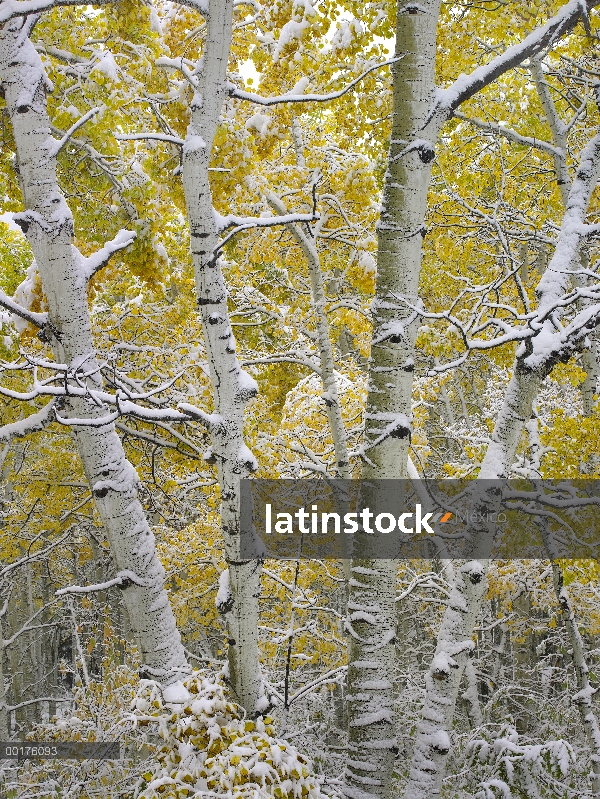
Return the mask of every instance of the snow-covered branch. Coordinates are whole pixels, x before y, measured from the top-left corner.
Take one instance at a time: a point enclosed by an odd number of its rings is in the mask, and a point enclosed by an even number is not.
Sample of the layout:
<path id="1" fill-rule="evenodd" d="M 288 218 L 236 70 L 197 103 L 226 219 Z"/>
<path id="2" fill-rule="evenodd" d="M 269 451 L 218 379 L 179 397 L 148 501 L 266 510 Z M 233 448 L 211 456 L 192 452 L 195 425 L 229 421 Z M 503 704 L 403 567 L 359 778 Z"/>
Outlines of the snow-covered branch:
<path id="1" fill-rule="evenodd" d="M 115 135 L 115 138 L 120 141 L 127 141 L 150 140 L 164 142 L 174 144 L 178 146 L 183 146 L 184 140 L 172 135 L 147 132 L 143 132 L 135 134 L 121 134 Z"/>
<path id="2" fill-rule="evenodd" d="M 60 589 L 55 592 L 55 596 L 61 596 L 69 594 L 84 594 L 96 592 L 108 589 L 115 586 L 122 588 L 132 583 L 143 587 L 148 584 L 136 574 L 129 570 L 125 570 L 120 572 L 113 578 L 102 583 L 94 584 L 87 586 L 70 586 Z"/>
<path id="3" fill-rule="evenodd" d="M 26 418 L 0 427 L 0 442 L 6 442 L 18 437 L 23 437 L 32 433 L 42 431 L 53 419 L 53 412 L 55 401 L 51 400 L 39 411 L 30 415 Z"/>
<path id="4" fill-rule="evenodd" d="M 48 322 L 48 314 L 30 311 L 17 303 L 0 290 L 0 305 L 13 314 L 38 327 L 43 328 Z"/>
<path id="5" fill-rule="evenodd" d="M 283 215 L 259 217 L 241 217 L 231 214 L 224 217 L 213 210 L 217 232 L 221 232 L 229 228 L 233 228 L 224 239 L 219 242 L 218 249 L 221 250 L 226 243 L 237 234 L 242 231 L 260 227 L 271 227 L 279 225 L 289 225 L 294 223 L 303 222 L 309 223 L 318 219 L 319 215 L 315 213 L 311 214 L 305 214 L 295 213 Z"/>
<path id="6" fill-rule="evenodd" d="M 255 217 L 242 217 L 231 214 L 223 216 L 214 210 L 216 228 L 219 233 L 231 227 L 236 227 L 235 232 L 254 227 L 268 227 L 280 225 L 287 225 L 296 222 L 313 222 L 319 218 L 319 214 L 307 214 L 295 213 L 283 214 L 275 216 Z"/>
<path id="7" fill-rule="evenodd" d="M 83 278 L 87 281 L 102 268 L 107 265 L 111 257 L 117 252 L 131 245 L 137 236 L 136 231 L 120 230 L 114 238 L 105 244 L 102 248 L 92 255 L 83 259 Z"/>
<path id="8" fill-rule="evenodd" d="M 229 86 L 229 95 L 237 99 L 244 100 L 263 106 L 271 106 L 284 103 L 319 102 L 329 102 L 344 95 L 373 71 L 392 64 L 399 60 L 403 56 L 399 56 L 371 66 L 343 88 L 337 91 L 326 94 L 304 94 L 303 90 L 308 83 L 307 77 L 297 83 L 297 89 L 293 89 L 287 94 L 269 97 L 263 97 L 240 89 L 231 84 Z"/>
<path id="9" fill-rule="evenodd" d="M 506 72 L 541 53 L 574 29 L 577 23 L 592 9 L 600 5 L 600 0 L 569 0 L 554 17 L 544 25 L 536 29 L 521 42 L 508 48 L 505 52 L 495 58 L 491 62 L 476 69 L 469 75 L 461 74 L 447 89 L 437 89 L 436 98 L 427 118 L 425 125 L 435 116 L 440 116 L 444 119 L 449 119 L 457 108 Z"/>
<path id="10" fill-rule="evenodd" d="M 485 121 L 477 118 L 468 117 L 460 112 L 456 111 L 453 116 L 488 133 L 499 135 L 514 143 L 535 148 L 557 157 L 564 157 L 564 153 L 546 141 L 530 137 L 524 136 L 511 129 L 499 124 Z"/>
<path id="11" fill-rule="evenodd" d="M 21 392 L 0 386 L 0 394 L 15 400 L 30 401 L 42 396 L 83 398 L 95 407 L 116 407 L 114 411 L 103 416 L 87 418 L 62 417 L 52 402 L 41 411 L 19 422 L 0 428 L 0 441 L 14 435 L 26 435 L 39 429 L 53 418 L 63 425 L 87 427 L 104 427 L 122 416 L 130 416 L 149 423 L 179 423 L 197 421 L 212 433 L 224 433 L 224 419 L 217 414 L 209 414 L 191 404 L 183 402 L 178 404 L 177 408 L 165 407 L 165 402 L 160 403 L 159 407 L 148 407 L 139 403 L 152 400 L 154 395 L 172 384 L 171 380 L 150 392 L 141 393 L 127 390 L 122 383 L 115 393 L 92 387 L 79 377 L 88 378 L 87 374 L 81 375 L 77 372 L 67 372 L 65 365 L 40 361 L 25 365 L 5 364 L 5 370 L 33 370 L 33 384 L 30 390 Z M 59 383 L 55 377 L 38 381 L 37 366 L 56 370 L 62 376 Z M 70 382 L 67 378 L 75 378 L 76 382 Z"/>
<path id="12" fill-rule="evenodd" d="M 24 16 L 35 15 L 54 8 L 65 6 L 78 6 L 82 5 L 81 0 L 4 0 L 0 7 L 0 24 L 1 24 L 15 17 Z M 98 6 L 107 5 L 115 1 L 113 0 L 95 0 L 94 5 Z"/>
<path id="13" fill-rule="evenodd" d="M 92 109 L 77 120 L 66 132 L 61 139 L 53 144 L 50 149 L 50 155 L 56 157 L 71 138 L 82 126 L 104 109 L 104 106 L 100 106 Z"/>

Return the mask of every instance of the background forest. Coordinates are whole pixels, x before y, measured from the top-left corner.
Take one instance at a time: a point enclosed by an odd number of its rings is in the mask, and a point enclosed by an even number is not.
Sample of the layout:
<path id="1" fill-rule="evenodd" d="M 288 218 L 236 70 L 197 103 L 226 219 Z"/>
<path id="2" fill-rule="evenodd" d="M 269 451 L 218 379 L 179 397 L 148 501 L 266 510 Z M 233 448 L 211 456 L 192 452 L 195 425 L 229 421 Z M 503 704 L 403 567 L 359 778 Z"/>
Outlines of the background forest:
<path id="1" fill-rule="evenodd" d="M 0 5 L 0 414 L 0 740 L 123 741 L 123 759 L 1 761 L 1 797 L 339 797 L 377 799 L 600 797 L 600 732 L 595 694 L 600 664 L 600 574 L 596 560 L 559 560 L 548 542 L 548 560 L 373 561 L 359 547 L 351 561 L 246 562 L 239 554 L 239 483 L 242 478 L 521 478 L 526 481 L 600 477 L 596 328 L 600 320 L 599 248 L 600 80 L 597 0 L 332 1 L 328 0 L 105 0 L 89 6 L 73 0 L 1 0 Z M 482 505 L 496 511 L 502 499 L 490 488 Z"/>

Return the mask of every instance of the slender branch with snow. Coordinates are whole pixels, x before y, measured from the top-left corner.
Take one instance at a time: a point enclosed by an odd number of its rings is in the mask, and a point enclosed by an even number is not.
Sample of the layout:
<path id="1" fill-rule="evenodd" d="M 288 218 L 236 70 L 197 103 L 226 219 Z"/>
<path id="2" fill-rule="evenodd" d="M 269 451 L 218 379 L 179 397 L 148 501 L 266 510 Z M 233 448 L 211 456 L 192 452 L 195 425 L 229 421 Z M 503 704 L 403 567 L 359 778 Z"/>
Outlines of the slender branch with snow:
<path id="1" fill-rule="evenodd" d="M 399 56 L 371 66 L 340 90 L 325 94 L 303 93 L 309 82 L 307 77 L 298 82 L 297 88 L 283 95 L 264 97 L 241 89 L 228 83 L 229 93 L 231 97 L 263 106 L 272 106 L 287 103 L 320 102 L 330 102 L 343 96 L 367 76 L 376 70 L 395 63 L 403 56 Z"/>

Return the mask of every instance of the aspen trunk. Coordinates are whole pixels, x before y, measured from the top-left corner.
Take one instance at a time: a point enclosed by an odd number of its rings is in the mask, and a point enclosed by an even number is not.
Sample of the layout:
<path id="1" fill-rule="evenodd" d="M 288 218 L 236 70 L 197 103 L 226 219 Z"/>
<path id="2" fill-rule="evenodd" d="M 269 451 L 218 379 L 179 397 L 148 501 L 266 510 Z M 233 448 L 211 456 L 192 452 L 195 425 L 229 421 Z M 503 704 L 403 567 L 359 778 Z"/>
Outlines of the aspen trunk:
<path id="1" fill-rule="evenodd" d="M 73 245 L 73 218 L 56 178 L 56 141 L 52 138 L 46 106 L 46 92 L 52 90 L 39 57 L 28 36 L 33 21 L 16 18 L 5 24 L 0 35 L 0 71 L 15 140 L 25 211 L 17 219 L 32 247 L 48 304 L 50 323 L 44 331 L 51 342 L 56 362 L 67 364 L 72 373 L 87 374 L 88 385 L 99 388 L 101 384 L 98 370 L 87 302 L 87 284 L 81 255 Z M 154 538 L 137 495 L 138 474 L 128 461 L 112 423 L 97 426 L 73 425 L 73 436 L 110 543 L 117 568 L 137 575 L 122 591 L 132 624 L 139 638 L 144 673 L 166 685 L 179 681 L 189 670 L 173 614 L 164 585 L 164 570 L 155 552 Z M 64 402 L 63 416 L 96 421 L 108 412 L 83 399 L 70 398 Z"/>
<path id="2" fill-rule="evenodd" d="M 243 439 L 244 408 L 257 392 L 256 382 L 240 367 L 227 306 L 227 292 L 222 271 L 223 260 L 217 256 L 218 237 L 213 210 L 208 170 L 213 141 L 226 90 L 226 73 L 231 40 L 233 0 L 211 4 L 206 42 L 196 88 L 191 107 L 191 117 L 183 149 L 182 176 L 189 220 L 197 296 L 213 390 L 216 420 L 212 430 L 212 450 L 217 464 L 221 494 L 221 521 L 229 578 L 228 600 L 219 609 L 227 617 L 229 678 L 238 702 L 252 715 L 256 711 L 262 685 L 258 653 L 258 600 L 260 593 L 260 563 L 244 560 L 240 557 L 240 480 L 249 477 L 258 465 Z"/>
<path id="3" fill-rule="evenodd" d="M 375 300 L 372 305 L 373 331 L 365 425 L 362 477 L 365 488 L 360 507 L 373 507 L 384 498 L 376 481 L 406 478 L 411 429 L 412 385 L 417 316 L 405 303 L 417 304 L 425 216 L 435 141 L 430 142 L 423 127 L 434 98 L 436 42 L 440 0 L 424 0 L 417 6 L 398 4 L 396 54 L 402 58 L 393 66 L 393 123 L 378 235 L 378 264 Z M 396 624 L 396 562 L 379 559 L 361 548 L 360 535 L 353 557 L 348 606 L 349 652 L 348 689 L 349 742 L 344 794 L 352 799 L 383 798 L 389 796 L 397 748 L 393 719 Z"/>
<path id="4" fill-rule="evenodd" d="M 591 751 L 591 762 L 592 770 L 590 774 L 592 795 L 596 799 L 600 796 L 600 729 L 592 698 L 595 692 L 590 683 L 585 646 L 577 624 L 567 587 L 564 585 L 563 574 L 553 541 L 548 529 L 547 520 L 543 519 L 541 525 L 542 534 L 547 551 L 552 563 L 553 582 L 555 591 L 561 610 L 561 614 L 566 627 L 570 640 L 578 690 L 576 694 L 571 697 L 571 701 L 577 706 Z"/>
<path id="5" fill-rule="evenodd" d="M 438 635 L 436 651 L 426 679 L 427 690 L 417 734 L 405 799 L 433 799 L 440 796 L 450 745 L 450 736 L 460 681 L 472 643 L 473 628 L 485 593 L 488 562 L 473 561 L 462 566 Z M 511 379 L 478 478 L 495 481 L 509 475 L 523 429 L 532 415 L 533 405 L 543 380 L 550 372 L 555 362 L 546 352 L 548 335 L 554 322 L 546 321 L 529 344 L 526 352 L 516 358 Z M 551 308 L 567 287 L 571 268 L 577 262 L 582 235 L 582 224 L 597 180 L 600 157 L 600 136 L 596 136 L 584 149 L 576 178 L 571 187 L 561 230 L 555 253 L 537 288 L 539 301 L 538 310 L 543 312 Z M 483 515 L 497 512 L 501 489 L 492 485 L 481 497 L 481 511 Z M 541 354 L 535 347 L 539 335 Z M 487 529 L 474 530 L 476 536 Z"/>

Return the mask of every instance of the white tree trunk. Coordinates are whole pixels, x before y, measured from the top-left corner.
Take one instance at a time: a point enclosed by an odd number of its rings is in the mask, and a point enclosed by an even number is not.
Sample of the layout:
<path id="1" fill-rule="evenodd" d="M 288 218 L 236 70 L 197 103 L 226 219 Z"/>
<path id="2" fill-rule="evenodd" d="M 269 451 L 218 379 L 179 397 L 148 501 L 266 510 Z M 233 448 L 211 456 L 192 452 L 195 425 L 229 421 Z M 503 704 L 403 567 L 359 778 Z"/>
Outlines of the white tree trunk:
<path id="1" fill-rule="evenodd" d="M 296 223 L 285 225 L 301 248 L 307 260 L 311 284 L 311 295 L 317 335 L 317 343 L 319 348 L 321 377 L 324 391 L 322 396 L 326 406 L 326 410 L 334 446 L 336 478 L 351 479 L 351 474 L 347 446 L 347 437 L 342 415 L 335 374 L 335 364 L 326 310 L 326 298 L 319 254 L 316 245 L 317 234 L 312 239 Z M 287 214 L 288 210 L 283 202 L 270 191 L 266 196 L 270 205 L 281 215 Z M 321 219 L 321 225 L 326 221 Z"/>
<path id="2" fill-rule="evenodd" d="M 551 131 L 553 143 L 559 152 L 553 156 L 556 177 L 564 207 L 567 205 L 571 181 L 567 163 L 567 127 L 560 117 L 552 96 L 542 68 L 541 58 L 533 58 L 530 63 L 530 68 L 543 109 Z M 582 366 L 587 375 L 581 387 L 583 410 L 584 416 L 592 416 L 598 378 L 597 344 L 594 334 L 590 334 L 590 346 L 582 352 Z M 589 268 L 589 257 L 584 249 L 581 254 L 582 269 Z M 574 278 L 578 284 L 586 284 L 588 277 Z"/>
<path id="3" fill-rule="evenodd" d="M 45 329 L 57 362 L 69 364 L 70 370 L 90 373 L 87 383 L 97 389 L 100 385 L 87 301 L 87 286 L 82 257 L 72 243 L 73 219 L 56 178 L 56 141 L 52 138 L 46 106 L 46 92 L 51 89 L 39 56 L 28 37 L 30 21 L 17 18 L 5 24 L 0 35 L 0 67 L 7 106 L 14 133 L 25 212 L 17 218 L 32 247 L 48 304 L 50 324 Z M 112 424 L 94 426 L 73 426 L 73 435 L 119 571 L 127 570 L 137 577 L 122 588 L 128 613 L 141 645 L 143 672 L 166 685 L 176 682 L 189 671 L 180 637 L 164 585 L 164 570 L 155 552 L 154 538 L 137 495 L 138 474 L 129 462 Z M 63 414 L 71 418 L 99 420 L 108 411 L 82 399 L 67 399 Z"/>
<path id="4" fill-rule="evenodd" d="M 393 67 L 393 95 L 394 107 L 391 140 L 378 233 L 378 260 L 376 297 L 372 305 L 373 331 L 365 425 L 362 477 L 365 489 L 360 506 L 373 507 L 383 499 L 376 481 L 370 488 L 366 481 L 406 478 L 411 429 L 412 382 L 417 318 L 402 300 L 417 303 L 427 197 L 434 147 L 423 127 L 434 98 L 436 39 L 440 0 L 423 0 L 416 6 L 398 4 L 396 56 L 403 56 Z M 393 719 L 396 624 L 396 561 L 381 560 L 361 548 L 360 540 L 355 544 L 348 602 L 349 655 L 348 690 L 349 741 L 344 793 L 353 799 L 389 796 L 397 747 Z"/>
<path id="5" fill-rule="evenodd" d="M 591 759 L 592 771 L 590 775 L 592 792 L 592 796 L 596 799 L 600 796 L 600 730 L 592 698 L 596 691 L 590 684 L 589 675 L 589 670 L 586 659 L 586 650 L 574 613 L 568 590 L 564 585 L 562 570 L 552 538 L 545 520 L 541 523 L 542 536 L 549 556 L 552 562 L 553 582 L 555 591 L 561 610 L 561 614 L 568 632 L 572 650 L 573 662 L 575 669 L 578 692 L 572 696 L 571 700 L 578 708 L 585 733 L 591 750 Z"/>
<path id="6" fill-rule="evenodd" d="M 438 636 L 435 654 L 426 678 L 426 693 L 419 723 L 405 799 L 434 799 L 440 796 L 450 745 L 450 736 L 461 677 L 473 644 L 473 628 L 486 591 L 487 562 L 470 561 L 460 568 Z M 480 469 L 479 478 L 494 481 L 509 475 L 524 426 L 531 418 L 534 402 L 542 382 L 554 366 L 554 360 L 544 355 L 548 334 L 552 329 L 552 322 L 545 322 L 525 352 L 515 359 L 512 376 L 487 451 Z M 584 149 L 576 179 L 572 185 L 555 253 L 537 289 L 541 311 L 551 308 L 567 287 L 571 270 L 578 260 L 584 218 L 596 183 L 600 157 L 600 136 L 596 136 Z M 493 486 L 482 494 L 480 513 L 497 513 L 500 496 L 499 489 Z M 536 350 L 538 336 L 540 343 Z"/>
<path id="7" fill-rule="evenodd" d="M 252 715 L 261 694 L 261 676 L 258 655 L 258 601 L 260 593 L 260 565 L 258 561 L 243 561 L 240 555 L 240 479 L 249 477 L 257 467 L 256 460 L 243 441 L 244 408 L 257 392 L 256 382 L 240 368 L 227 307 L 227 292 L 222 272 L 222 259 L 216 256 L 218 238 L 213 209 L 208 170 L 213 141 L 226 91 L 226 74 L 231 41 L 233 1 L 211 3 L 206 42 L 191 108 L 191 117 L 183 149 L 182 175 L 189 220 L 197 296 L 214 394 L 215 422 L 211 430 L 214 456 L 217 464 L 221 491 L 221 521 L 226 559 L 229 566 L 229 592 L 227 600 L 219 608 L 227 617 L 229 678 L 238 702 Z"/>

